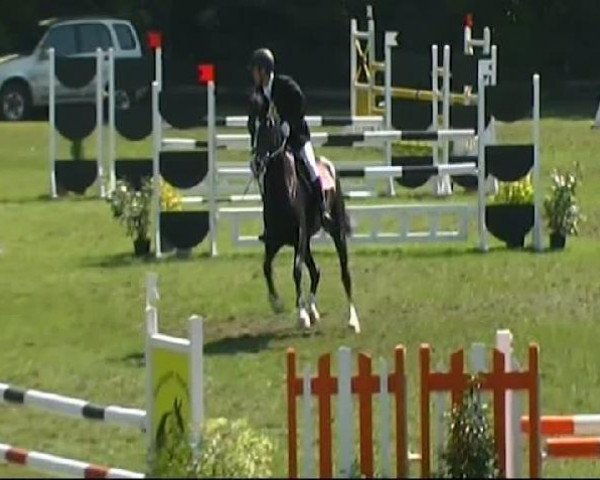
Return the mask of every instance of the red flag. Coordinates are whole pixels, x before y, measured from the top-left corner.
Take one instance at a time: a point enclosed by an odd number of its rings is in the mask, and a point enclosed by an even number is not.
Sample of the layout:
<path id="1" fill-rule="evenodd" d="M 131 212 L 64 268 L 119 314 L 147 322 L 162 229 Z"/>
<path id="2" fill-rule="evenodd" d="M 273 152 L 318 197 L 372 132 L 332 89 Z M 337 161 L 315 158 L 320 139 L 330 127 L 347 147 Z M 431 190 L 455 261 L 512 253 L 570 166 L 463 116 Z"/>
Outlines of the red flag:
<path id="1" fill-rule="evenodd" d="M 215 69 L 213 64 L 200 64 L 197 66 L 198 84 L 206 84 L 210 82 L 215 82 Z"/>
<path id="2" fill-rule="evenodd" d="M 464 26 L 472 29 L 474 24 L 473 18 L 473 14 L 471 13 L 467 13 L 464 20 Z"/>
<path id="3" fill-rule="evenodd" d="M 147 34 L 147 44 L 150 49 L 155 50 L 162 47 L 162 32 L 158 31 L 149 31 Z"/>

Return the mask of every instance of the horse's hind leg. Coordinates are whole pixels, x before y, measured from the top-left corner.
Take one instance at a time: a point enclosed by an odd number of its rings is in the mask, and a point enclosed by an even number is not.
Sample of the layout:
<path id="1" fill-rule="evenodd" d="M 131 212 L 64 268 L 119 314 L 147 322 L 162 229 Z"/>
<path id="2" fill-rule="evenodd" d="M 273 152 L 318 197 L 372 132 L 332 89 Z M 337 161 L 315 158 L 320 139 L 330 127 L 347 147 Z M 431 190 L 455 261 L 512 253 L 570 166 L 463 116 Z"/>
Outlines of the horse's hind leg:
<path id="1" fill-rule="evenodd" d="M 338 227 L 331 232 L 331 235 L 334 241 L 340 263 L 341 275 L 342 281 L 349 304 L 350 311 L 349 315 L 348 326 L 353 329 L 356 333 L 360 333 L 360 325 L 358 316 L 353 302 L 352 291 L 352 283 L 348 265 L 347 241 L 342 229 Z"/>
<path id="2" fill-rule="evenodd" d="M 269 294 L 269 300 L 273 310 L 276 313 L 281 313 L 283 310 L 283 305 L 274 285 L 272 270 L 272 266 L 273 260 L 281 247 L 267 243 L 265 247 L 265 254 L 263 266 L 263 270 L 267 285 Z"/>
<path id="3" fill-rule="evenodd" d="M 305 242 L 302 238 L 302 233 L 300 233 L 300 237 L 299 244 L 295 247 L 294 262 L 293 274 L 296 290 L 296 295 L 300 327 L 302 328 L 309 329 L 311 325 L 310 316 L 306 308 L 305 302 L 302 295 L 302 269 L 305 262 L 306 252 Z"/>
<path id="4" fill-rule="evenodd" d="M 319 322 L 320 318 L 316 303 L 316 294 L 320 279 L 320 271 L 316 264 L 309 244 L 307 248 L 306 257 L 305 261 L 311 278 L 309 305 L 309 313 L 312 323 Z"/>

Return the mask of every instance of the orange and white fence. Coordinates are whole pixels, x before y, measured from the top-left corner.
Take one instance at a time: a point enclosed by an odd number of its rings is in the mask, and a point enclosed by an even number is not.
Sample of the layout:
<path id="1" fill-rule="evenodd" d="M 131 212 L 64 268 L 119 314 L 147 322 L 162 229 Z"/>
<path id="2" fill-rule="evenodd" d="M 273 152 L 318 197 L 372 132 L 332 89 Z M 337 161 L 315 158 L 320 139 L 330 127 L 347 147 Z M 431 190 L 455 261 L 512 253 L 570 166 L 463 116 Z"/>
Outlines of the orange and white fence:
<path id="1" fill-rule="evenodd" d="M 354 395 L 358 400 L 359 422 L 359 457 L 361 472 L 368 477 L 373 477 L 375 471 L 374 444 L 373 400 L 376 396 L 379 401 L 379 414 L 378 435 L 380 451 L 380 470 L 384 478 L 392 478 L 391 426 L 395 424 L 395 464 L 396 476 L 405 477 L 408 471 L 406 394 L 405 349 L 400 346 L 395 349 L 394 367 L 392 372 L 383 358 L 379 362 L 377 372 L 373 371 L 372 358 L 363 352 L 358 354 L 358 374 L 352 375 L 352 357 L 350 348 L 341 347 L 338 351 L 339 372 L 337 377 L 331 375 L 331 353 L 319 357 L 317 377 L 312 375 L 308 366 L 299 377 L 296 368 L 296 352 L 291 348 L 287 354 L 288 430 L 288 443 L 289 449 L 288 468 L 289 478 L 298 478 L 298 448 L 297 399 L 300 398 L 302 417 L 301 443 L 302 459 L 301 478 L 315 478 L 314 436 L 313 397 L 318 400 L 319 478 L 350 477 L 355 466 L 353 399 Z M 338 468 L 334 475 L 333 458 L 332 404 L 334 395 L 337 408 L 336 422 L 339 451 Z M 394 419 L 390 418 L 392 399 L 394 404 Z"/>
<path id="2" fill-rule="evenodd" d="M 380 476 L 387 478 L 394 476 L 401 478 L 408 478 L 410 462 L 420 461 L 420 473 L 424 479 L 432 476 L 432 453 L 443 444 L 440 433 L 443 429 L 440 397 L 449 393 L 453 404 L 458 404 L 469 387 L 471 376 L 465 363 L 465 352 L 461 348 L 450 356 L 450 369 L 446 372 L 431 369 L 432 348 L 425 344 L 420 347 L 420 453 L 409 453 L 407 404 L 406 355 L 404 346 L 396 346 L 392 371 L 384 359 L 380 359 L 374 372 L 372 358 L 364 353 L 358 353 L 358 373 L 353 375 L 351 350 L 342 346 L 337 353 L 337 376 L 332 374 L 332 354 L 322 355 L 318 361 L 317 375 L 312 374 L 308 366 L 298 375 L 296 352 L 291 348 L 287 354 L 288 448 L 288 472 L 290 478 L 325 478 L 354 476 L 359 473 L 367 477 Z M 491 369 L 485 366 L 485 350 L 477 343 L 472 348 L 472 371 L 478 373 L 482 393 L 492 393 L 494 420 L 494 433 L 501 470 L 505 475 L 509 467 L 513 468 L 512 475 L 519 475 L 511 456 L 509 436 L 511 432 L 505 421 L 507 409 L 506 394 L 524 390 L 528 394 L 530 416 L 533 420 L 532 433 L 529 437 L 529 475 L 535 478 L 541 475 L 541 454 L 539 428 L 539 347 L 535 344 L 529 345 L 528 370 L 515 370 L 507 368 L 507 354 L 496 348 L 492 350 Z M 431 419 L 431 399 L 437 400 L 438 416 Z M 438 436 L 432 449 L 431 424 L 437 424 Z M 317 419 L 313 414 L 315 397 L 318 405 Z M 358 443 L 355 440 L 355 424 L 358 423 Z M 358 421 L 353 417 L 357 402 Z M 334 449 L 334 427 L 338 444 Z M 410 431 L 419 431 L 414 425 Z M 378 422 L 372 418 L 377 414 Z M 391 467 L 395 459 L 395 470 Z"/>

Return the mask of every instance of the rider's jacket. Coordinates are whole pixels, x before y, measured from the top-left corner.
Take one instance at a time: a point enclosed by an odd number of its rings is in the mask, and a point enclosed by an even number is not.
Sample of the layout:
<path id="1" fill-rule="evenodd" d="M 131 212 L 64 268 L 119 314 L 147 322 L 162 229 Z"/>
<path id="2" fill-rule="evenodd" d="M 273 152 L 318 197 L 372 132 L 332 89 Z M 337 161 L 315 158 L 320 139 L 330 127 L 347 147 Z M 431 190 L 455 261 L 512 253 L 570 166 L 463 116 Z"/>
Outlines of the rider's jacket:
<path id="1" fill-rule="evenodd" d="M 271 91 L 271 102 L 267 97 L 261 87 L 256 87 L 252 95 L 260 97 L 262 101 L 260 109 L 258 112 L 252 107 L 248 117 L 248 129 L 251 135 L 253 142 L 254 138 L 256 114 L 261 116 L 258 118 L 263 118 L 268 112 L 268 108 L 274 108 L 276 116 L 283 122 L 287 122 L 290 127 L 290 135 L 288 141 L 288 145 L 295 150 L 300 150 L 306 142 L 310 140 L 310 131 L 308 125 L 305 120 L 306 102 L 304 94 L 295 80 L 289 76 L 283 75 L 274 75 Z"/>

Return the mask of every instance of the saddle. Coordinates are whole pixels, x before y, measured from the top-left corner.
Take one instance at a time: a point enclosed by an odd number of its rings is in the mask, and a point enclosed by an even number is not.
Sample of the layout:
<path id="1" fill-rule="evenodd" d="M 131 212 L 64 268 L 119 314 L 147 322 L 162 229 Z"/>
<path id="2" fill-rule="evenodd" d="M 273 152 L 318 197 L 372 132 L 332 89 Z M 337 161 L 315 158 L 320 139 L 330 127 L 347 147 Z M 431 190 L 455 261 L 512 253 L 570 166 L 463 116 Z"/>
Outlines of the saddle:
<path id="1" fill-rule="evenodd" d="M 299 157 L 295 157 L 292 152 L 286 150 L 284 158 L 284 168 L 286 185 L 291 195 L 295 196 L 298 184 L 298 180 L 302 182 L 312 191 L 313 187 L 309 179 L 310 177 L 303 160 Z M 321 180 L 321 188 L 324 196 L 335 192 L 336 188 L 335 169 L 332 163 L 324 157 L 316 157 L 317 166 Z"/>

